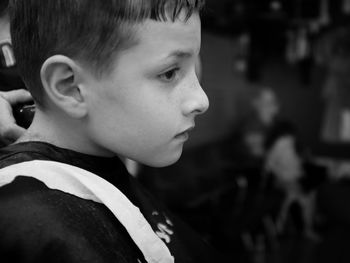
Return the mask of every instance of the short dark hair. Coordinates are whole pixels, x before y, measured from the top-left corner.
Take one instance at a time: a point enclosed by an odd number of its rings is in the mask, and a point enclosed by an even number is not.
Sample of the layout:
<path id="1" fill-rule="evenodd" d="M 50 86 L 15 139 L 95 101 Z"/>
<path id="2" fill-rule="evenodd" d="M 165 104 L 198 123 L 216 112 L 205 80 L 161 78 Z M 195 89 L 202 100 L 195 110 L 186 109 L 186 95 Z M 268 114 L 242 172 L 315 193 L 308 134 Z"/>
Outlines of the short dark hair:
<path id="1" fill-rule="evenodd" d="M 108 72 L 115 58 L 116 51 L 129 47 L 133 42 L 132 25 L 143 21 L 148 18 L 158 21 L 165 21 L 170 18 L 174 21 L 179 15 L 182 10 L 186 10 L 187 20 L 195 12 L 200 11 L 204 4 L 204 0 L 10 0 L 9 8 L 12 40 L 19 71 L 24 81 L 38 105 L 44 105 L 40 75 L 41 68 L 46 59 L 56 54 L 65 55 L 87 64 L 98 77 Z"/>

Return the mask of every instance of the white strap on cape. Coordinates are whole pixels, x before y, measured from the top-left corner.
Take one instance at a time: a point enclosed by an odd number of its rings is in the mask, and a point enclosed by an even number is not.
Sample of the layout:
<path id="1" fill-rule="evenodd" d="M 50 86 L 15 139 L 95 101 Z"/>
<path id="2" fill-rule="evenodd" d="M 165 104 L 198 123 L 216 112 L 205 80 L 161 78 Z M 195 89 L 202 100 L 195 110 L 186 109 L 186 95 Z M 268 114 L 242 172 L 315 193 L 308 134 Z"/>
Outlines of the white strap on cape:
<path id="1" fill-rule="evenodd" d="M 110 183 L 98 176 L 81 168 L 57 162 L 48 161 L 35 160 L 16 164 L 0 169 L 0 186 L 11 183 L 18 175 L 26 176 L 35 178 L 43 182 L 48 188 L 60 190 L 84 199 L 92 200 L 96 202 L 103 203 L 115 216 L 126 229 L 130 236 L 142 252 L 147 262 L 154 263 L 173 263 L 174 259 L 167 247 L 159 237 L 154 232 L 149 224 L 143 216 L 138 208 L 132 204 L 128 198 Z"/>

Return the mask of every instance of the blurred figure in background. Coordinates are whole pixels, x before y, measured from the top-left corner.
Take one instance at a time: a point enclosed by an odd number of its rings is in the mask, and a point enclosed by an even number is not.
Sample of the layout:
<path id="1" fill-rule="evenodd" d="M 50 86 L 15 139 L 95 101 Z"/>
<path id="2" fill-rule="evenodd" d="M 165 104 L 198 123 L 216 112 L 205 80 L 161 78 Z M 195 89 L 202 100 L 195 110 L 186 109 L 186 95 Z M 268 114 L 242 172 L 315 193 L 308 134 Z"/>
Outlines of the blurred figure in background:
<path id="1" fill-rule="evenodd" d="M 227 139 L 227 143 L 224 150 L 226 156 L 231 164 L 231 175 L 238 177 L 242 187 L 241 192 L 245 194 L 240 203 L 236 203 L 236 207 L 232 207 L 235 212 L 231 214 L 233 222 L 231 232 L 229 235 L 232 240 L 240 239 L 247 253 L 247 257 L 254 261 L 254 256 L 261 255 L 267 247 L 269 242 L 276 242 L 267 237 L 266 228 L 266 223 L 270 224 L 272 216 L 274 219 L 278 213 L 280 207 L 284 196 L 284 192 L 275 186 L 274 178 L 269 171 L 266 171 L 266 164 L 268 153 L 277 138 L 283 134 L 288 133 L 294 133 L 293 127 L 285 124 L 281 117 L 279 101 L 275 93 L 271 88 L 262 86 L 257 86 L 242 104 L 250 106 L 245 113 L 240 112 L 243 115 L 234 127 L 231 137 Z M 276 239 L 274 234 L 272 239 Z"/>
<path id="2" fill-rule="evenodd" d="M 254 92 L 250 101 L 251 110 L 243 116 L 233 130 L 233 134 L 226 147 L 225 152 L 232 165 L 231 175 L 245 179 L 245 198 L 241 203 L 241 207 L 232 220 L 235 222 L 231 233 L 232 237 L 240 235 L 245 247 L 250 255 L 256 255 L 277 249 L 278 245 L 283 241 L 283 237 L 292 233 L 296 236 L 302 236 L 306 235 L 314 237 L 313 225 L 314 215 L 314 196 L 315 190 L 327 174 L 324 169 L 314 164 L 307 154 L 307 147 L 301 143 L 295 125 L 281 114 L 281 107 L 277 96 L 273 89 L 259 86 Z"/>
<path id="3" fill-rule="evenodd" d="M 255 167 L 256 169 L 261 171 L 263 169 L 266 152 L 266 146 L 270 146 L 275 137 L 281 132 L 282 125 L 285 131 L 288 128 L 292 133 L 294 128 L 290 125 L 287 127 L 284 121 L 282 122 L 280 115 L 280 106 L 275 93 L 271 88 L 263 87 L 258 87 L 253 92 L 250 98 L 248 98 L 248 102 L 245 101 L 241 104 L 248 104 L 249 107 L 237 123 L 233 128 L 229 139 L 230 143 L 227 152 L 231 161 L 238 164 L 241 167 L 250 168 Z"/>

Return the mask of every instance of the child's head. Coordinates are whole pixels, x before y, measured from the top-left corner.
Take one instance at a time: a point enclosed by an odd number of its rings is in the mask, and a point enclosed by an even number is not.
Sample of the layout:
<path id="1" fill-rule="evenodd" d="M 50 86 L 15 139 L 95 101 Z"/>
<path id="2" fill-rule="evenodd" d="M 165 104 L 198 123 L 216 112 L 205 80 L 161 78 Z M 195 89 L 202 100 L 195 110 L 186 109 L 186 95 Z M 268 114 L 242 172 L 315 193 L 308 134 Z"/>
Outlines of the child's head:
<path id="1" fill-rule="evenodd" d="M 204 0 L 105 0 L 101 1 L 91 0 L 59 0 L 55 1 L 41 0 L 12 0 L 10 6 L 12 14 L 12 36 L 16 55 L 21 73 L 37 104 L 43 107 L 44 101 L 39 72 L 44 61 L 52 55 L 59 54 L 67 56 L 87 65 L 96 76 L 100 76 L 109 71 L 118 51 L 128 48 L 136 43 L 133 26 L 149 18 L 157 21 L 171 19 L 176 19 L 182 10 L 186 10 L 186 15 L 190 16 L 194 12 L 199 11 L 203 4 Z"/>
<path id="2" fill-rule="evenodd" d="M 195 116 L 205 111 L 208 107 L 208 99 L 199 84 L 195 71 L 195 64 L 200 48 L 201 37 L 199 11 L 203 1 L 195 0 L 21 0 L 13 0 L 10 5 L 11 29 L 16 55 L 24 79 L 40 107 L 40 111 L 53 118 L 42 118 L 49 125 L 62 124 L 54 129 L 41 130 L 48 133 L 53 130 L 57 143 L 83 152 L 104 155 L 117 154 L 152 166 L 163 166 L 175 162 L 181 155 L 182 147 L 188 136 L 187 130 L 193 128 Z"/>

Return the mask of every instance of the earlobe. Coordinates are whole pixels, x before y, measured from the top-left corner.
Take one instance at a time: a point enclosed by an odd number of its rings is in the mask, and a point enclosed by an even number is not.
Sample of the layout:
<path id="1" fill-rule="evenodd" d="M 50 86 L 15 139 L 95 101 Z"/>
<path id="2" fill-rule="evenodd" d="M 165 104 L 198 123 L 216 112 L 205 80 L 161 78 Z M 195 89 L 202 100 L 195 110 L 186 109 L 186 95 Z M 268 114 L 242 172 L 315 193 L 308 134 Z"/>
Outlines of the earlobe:
<path id="1" fill-rule="evenodd" d="M 62 111 L 74 118 L 83 118 L 86 114 L 86 107 L 83 94 L 79 84 L 76 80 L 80 78 L 76 77 L 79 73 L 79 66 L 71 59 L 62 55 L 56 55 L 49 58 L 43 63 L 40 74 L 42 83 L 47 99 L 49 99 L 51 105 L 55 105 L 58 110 Z"/>

